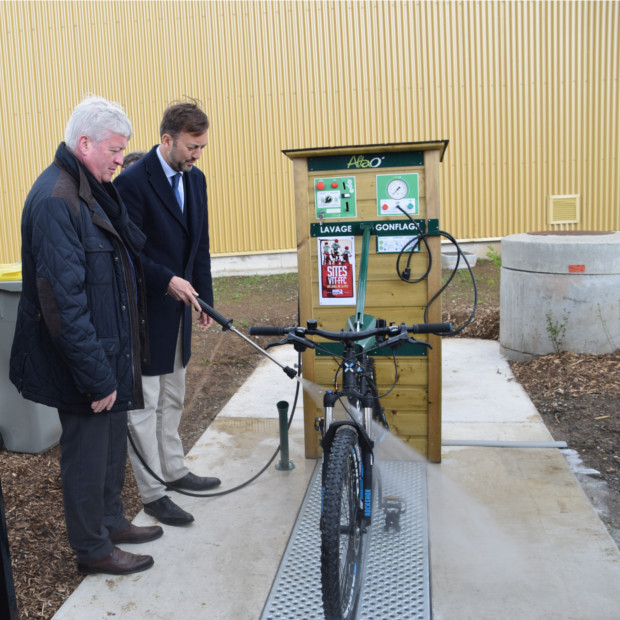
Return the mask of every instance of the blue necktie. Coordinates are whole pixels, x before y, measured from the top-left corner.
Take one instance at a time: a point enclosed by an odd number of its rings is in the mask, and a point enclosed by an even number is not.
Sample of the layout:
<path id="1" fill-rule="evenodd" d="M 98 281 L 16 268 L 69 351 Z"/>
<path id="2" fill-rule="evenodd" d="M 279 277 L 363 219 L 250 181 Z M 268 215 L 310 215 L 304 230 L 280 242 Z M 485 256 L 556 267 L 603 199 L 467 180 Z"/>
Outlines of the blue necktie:
<path id="1" fill-rule="evenodd" d="M 182 177 L 182 173 L 177 173 L 170 178 L 172 187 L 181 211 L 183 211 L 183 205 L 179 189 L 179 183 Z"/>

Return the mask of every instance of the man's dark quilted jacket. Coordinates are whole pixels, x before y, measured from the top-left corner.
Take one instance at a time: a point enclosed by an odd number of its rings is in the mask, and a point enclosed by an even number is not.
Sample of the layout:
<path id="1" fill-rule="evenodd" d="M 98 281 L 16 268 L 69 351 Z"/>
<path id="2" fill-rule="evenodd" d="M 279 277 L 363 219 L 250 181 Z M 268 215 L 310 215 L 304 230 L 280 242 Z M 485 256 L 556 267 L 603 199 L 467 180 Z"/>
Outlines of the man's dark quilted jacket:
<path id="1" fill-rule="evenodd" d="M 141 342 L 146 342 L 141 264 L 134 258 L 133 267 L 125 247 L 101 207 L 93 197 L 89 183 L 72 155 L 61 145 L 56 154 L 56 161 L 40 175 L 27 197 L 22 217 L 22 289 L 10 365 L 10 378 L 24 397 L 39 403 L 70 411 L 83 412 L 90 409 L 90 403 L 104 398 L 116 390 L 117 398 L 112 410 L 119 411 L 143 407 L 140 359 Z"/>

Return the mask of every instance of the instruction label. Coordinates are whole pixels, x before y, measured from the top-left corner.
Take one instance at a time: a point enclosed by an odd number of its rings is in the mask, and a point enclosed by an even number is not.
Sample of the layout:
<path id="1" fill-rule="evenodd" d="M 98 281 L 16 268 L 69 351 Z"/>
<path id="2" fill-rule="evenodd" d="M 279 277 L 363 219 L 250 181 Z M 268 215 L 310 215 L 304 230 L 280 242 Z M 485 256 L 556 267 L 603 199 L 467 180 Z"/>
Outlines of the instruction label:
<path id="1" fill-rule="evenodd" d="M 416 244 L 419 237 L 417 236 L 377 236 L 376 241 L 377 243 L 376 250 L 378 254 L 389 253 L 400 253 L 405 247 L 410 251 L 420 252 L 420 248 L 419 244 Z"/>

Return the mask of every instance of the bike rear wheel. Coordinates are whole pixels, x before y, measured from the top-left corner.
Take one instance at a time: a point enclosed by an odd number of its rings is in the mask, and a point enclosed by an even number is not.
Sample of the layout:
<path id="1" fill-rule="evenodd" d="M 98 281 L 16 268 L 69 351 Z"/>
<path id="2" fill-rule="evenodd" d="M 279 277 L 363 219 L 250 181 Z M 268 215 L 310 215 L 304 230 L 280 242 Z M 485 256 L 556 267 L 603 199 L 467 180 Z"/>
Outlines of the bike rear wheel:
<path id="1" fill-rule="evenodd" d="M 321 519 L 321 568 L 323 603 L 326 620 L 348 620 L 354 617 L 361 584 L 362 569 L 363 507 L 361 492 L 361 454 L 356 431 L 349 427 L 342 427 L 336 434 L 323 467 L 327 467 Z"/>

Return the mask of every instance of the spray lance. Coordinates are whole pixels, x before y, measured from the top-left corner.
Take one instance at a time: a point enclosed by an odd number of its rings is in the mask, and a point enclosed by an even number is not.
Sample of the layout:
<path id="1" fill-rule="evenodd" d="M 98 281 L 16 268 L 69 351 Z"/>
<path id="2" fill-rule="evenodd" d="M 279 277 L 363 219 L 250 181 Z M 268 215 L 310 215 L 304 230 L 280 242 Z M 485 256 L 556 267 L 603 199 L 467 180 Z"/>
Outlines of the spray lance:
<path id="1" fill-rule="evenodd" d="M 232 325 L 234 319 L 227 319 L 213 308 L 198 297 L 195 297 L 202 310 L 222 327 L 223 331 L 230 330 L 236 334 L 256 349 L 262 354 L 282 369 L 287 376 L 292 379 L 297 377 L 297 371 L 289 366 L 284 366 L 273 357 L 264 349 L 258 345 L 239 331 Z M 253 335 L 273 335 L 273 327 L 268 327 L 262 328 L 266 331 L 263 333 L 260 326 L 253 329 Z"/>
<path id="2" fill-rule="evenodd" d="M 284 366 L 271 356 L 262 348 L 236 329 L 232 324 L 233 320 L 226 318 L 198 297 L 195 298 L 203 311 L 222 327 L 223 331 L 231 330 L 282 369 L 289 378 L 297 378 L 298 384 L 292 409 L 294 414 L 299 393 L 300 379 L 296 370 L 288 366 Z M 184 495 L 196 497 L 216 497 L 234 492 L 245 487 L 262 475 L 280 452 L 281 448 L 279 445 L 273 455 L 264 467 L 249 479 L 235 487 L 227 490 L 204 494 L 195 493 L 176 488 L 173 490 Z M 128 437 L 136 455 L 150 475 L 168 488 L 167 483 L 156 474 L 148 465 L 139 451 L 128 428 Z M 274 335 L 274 327 L 254 327 L 254 335 Z M 293 462 L 288 461 L 288 439 L 287 441 L 286 458 L 275 468 L 287 470 L 294 468 Z M 281 436 L 284 435 L 281 422 Z M 282 404 L 289 405 L 284 400 Z M 292 420 L 292 413 L 288 425 Z M 280 409 L 280 402 L 277 407 Z"/>

